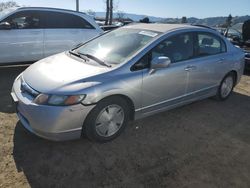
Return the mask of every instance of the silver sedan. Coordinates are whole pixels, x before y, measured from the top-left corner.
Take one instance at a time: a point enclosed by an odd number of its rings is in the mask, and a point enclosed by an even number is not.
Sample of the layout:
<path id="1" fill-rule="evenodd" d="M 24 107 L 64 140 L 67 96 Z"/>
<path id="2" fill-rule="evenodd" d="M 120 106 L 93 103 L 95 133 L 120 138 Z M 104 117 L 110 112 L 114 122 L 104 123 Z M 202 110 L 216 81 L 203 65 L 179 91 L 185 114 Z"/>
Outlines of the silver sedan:
<path id="1" fill-rule="evenodd" d="M 14 82 L 11 95 L 17 106 L 17 114 L 23 126 L 31 132 L 41 137 L 52 140 L 66 140 L 79 138 L 83 135 L 94 141 L 103 142 L 111 140 L 118 136 L 124 129 L 128 121 L 141 118 L 199 100 L 213 96 L 220 101 L 228 98 L 234 87 L 239 81 L 242 75 L 244 67 L 244 52 L 234 46 L 217 32 L 211 29 L 195 26 L 176 24 L 136 24 L 123 27 L 98 37 L 72 50 L 43 59 L 32 65 L 19 75 Z"/>

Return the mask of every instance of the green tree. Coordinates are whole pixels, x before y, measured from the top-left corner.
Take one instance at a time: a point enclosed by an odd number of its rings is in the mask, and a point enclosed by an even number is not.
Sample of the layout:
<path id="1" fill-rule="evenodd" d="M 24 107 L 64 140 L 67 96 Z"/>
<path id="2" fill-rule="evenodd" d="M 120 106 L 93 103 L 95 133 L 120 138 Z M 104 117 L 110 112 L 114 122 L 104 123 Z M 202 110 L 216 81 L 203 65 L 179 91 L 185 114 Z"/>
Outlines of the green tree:
<path id="1" fill-rule="evenodd" d="M 183 16 L 181 22 L 182 23 L 188 23 L 187 18 L 188 17 Z"/>
<path id="2" fill-rule="evenodd" d="M 139 21 L 142 23 L 150 23 L 150 19 L 147 17 L 144 18 Z"/>
<path id="3" fill-rule="evenodd" d="M 232 18 L 233 18 L 231 14 L 230 13 L 226 20 L 226 27 L 231 27 L 232 23 Z"/>

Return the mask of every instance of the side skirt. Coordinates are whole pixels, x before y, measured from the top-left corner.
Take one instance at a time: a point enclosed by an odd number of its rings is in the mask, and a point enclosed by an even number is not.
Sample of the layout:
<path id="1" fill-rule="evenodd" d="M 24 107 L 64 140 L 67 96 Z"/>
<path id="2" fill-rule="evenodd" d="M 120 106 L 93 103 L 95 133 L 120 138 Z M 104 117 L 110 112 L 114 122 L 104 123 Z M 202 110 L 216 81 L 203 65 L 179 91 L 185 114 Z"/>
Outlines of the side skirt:
<path id="1" fill-rule="evenodd" d="M 202 100 L 216 95 L 218 88 L 218 86 L 214 86 L 204 90 L 196 92 L 176 98 L 165 101 L 161 103 L 142 108 L 135 111 L 135 120 L 139 119 L 156 114 L 162 112 L 169 110 L 185 105 L 192 103 L 196 101 Z"/>

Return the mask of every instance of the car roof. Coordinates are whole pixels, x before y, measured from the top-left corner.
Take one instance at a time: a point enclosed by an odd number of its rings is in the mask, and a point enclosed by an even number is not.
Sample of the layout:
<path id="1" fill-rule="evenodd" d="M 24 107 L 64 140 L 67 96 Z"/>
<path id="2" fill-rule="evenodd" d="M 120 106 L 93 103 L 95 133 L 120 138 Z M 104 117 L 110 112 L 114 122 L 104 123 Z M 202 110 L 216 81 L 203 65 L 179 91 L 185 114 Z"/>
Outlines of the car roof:
<path id="1" fill-rule="evenodd" d="M 155 23 L 145 24 L 141 23 L 139 24 L 133 24 L 125 26 L 123 27 L 126 28 L 139 29 L 146 30 L 150 30 L 152 31 L 164 33 L 172 30 L 184 29 L 197 28 L 201 28 L 201 27 L 185 24 L 163 24 Z"/>
<path id="2" fill-rule="evenodd" d="M 63 11 L 70 12 L 78 14 L 82 14 L 86 15 L 85 13 L 72 10 L 66 9 L 57 8 L 45 7 L 21 7 L 17 9 L 20 10 L 43 10 L 58 11 Z"/>
<path id="3" fill-rule="evenodd" d="M 72 10 L 56 8 L 44 7 L 21 7 L 15 10 L 17 11 L 21 11 L 25 10 L 32 11 L 51 11 L 64 13 L 73 14 L 81 17 L 88 21 L 93 27 L 94 25 L 94 28 L 99 30 L 102 31 L 101 29 L 91 16 L 88 15 L 82 12 L 80 12 Z"/>

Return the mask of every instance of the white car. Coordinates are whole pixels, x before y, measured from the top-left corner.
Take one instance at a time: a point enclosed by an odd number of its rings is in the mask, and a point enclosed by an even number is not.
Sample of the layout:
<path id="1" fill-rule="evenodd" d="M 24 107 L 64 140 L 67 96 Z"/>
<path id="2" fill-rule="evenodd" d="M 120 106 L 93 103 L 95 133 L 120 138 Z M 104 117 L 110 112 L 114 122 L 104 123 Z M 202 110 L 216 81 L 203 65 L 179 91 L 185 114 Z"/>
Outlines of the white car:
<path id="1" fill-rule="evenodd" d="M 70 49 L 77 44 L 85 42 L 103 33 L 103 30 L 95 22 L 91 17 L 83 13 L 73 11 L 69 10 L 49 8 L 42 8 L 26 7 L 10 11 L 0 12 L 0 64 L 7 64 L 19 62 L 32 62 L 57 53 Z"/>

